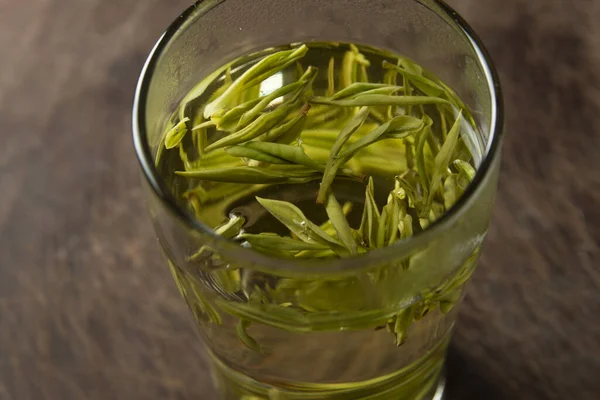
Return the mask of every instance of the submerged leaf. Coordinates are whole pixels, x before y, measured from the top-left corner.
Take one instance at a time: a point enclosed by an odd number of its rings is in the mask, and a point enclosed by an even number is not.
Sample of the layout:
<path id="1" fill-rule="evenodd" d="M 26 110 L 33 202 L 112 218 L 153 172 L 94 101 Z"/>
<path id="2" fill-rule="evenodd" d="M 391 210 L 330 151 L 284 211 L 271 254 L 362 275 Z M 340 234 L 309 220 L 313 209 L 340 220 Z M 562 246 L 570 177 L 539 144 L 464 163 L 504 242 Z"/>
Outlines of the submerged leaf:
<path id="1" fill-rule="evenodd" d="M 431 204 L 435 195 L 442 183 L 441 181 L 443 176 L 446 172 L 451 161 L 453 153 L 460 135 L 462 119 L 462 109 L 458 115 L 456 120 L 453 126 L 449 132 L 446 140 L 443 144 L 435 158 L 435 163 L 433 175 L 431 181 L 427 205 Z"/>
<path id="2" fill-rule="evenodd" d="M 399 222 L 399 228 L 402 240 L 409 238 L 413 236 L 413 220 L 411 215 L 407 214 L 406 214 L 403 219 Z"/>
<path id="3" fill-rule="evenodd" d="M 348 253 L 340 242 L 323 231 L 320 227 L 308 220 L 299 208 L 292 204 L 284 201 L 274 200 L 256 197 L 257 201 L 270 213 L 283 224 L 300 239 L 308 243 L 316 243 L 328 246 L 335 251 L 343 254 Z"/>
<path id="4" fill-rule="evenodd" d="M 266 56 L 246 71 L 238 78 L 225 90 L 223 94 L 210 103 L 206 105 L 204 112 L 205 118 L 209 118 L 216 112 L 220 110 L 229 108 L 230 101 L 240 92 L 261 82 L 270 76 L 284 69 L 304 56 L 308 50 L 306 44 L 294 49 L 282 51 Z"/>
<path id="5" fill-rule="evenodd" d="M 342 208 L 334 196 L 332 192 L 329 192 L 325 205 L 327 214 L 341 241 L 349 251 L 351 255 L 356 255 L 358 251 L 357 243 L 355 241 L 352 232 Z"/>
<path id="6" fill-rule="evenodd" d="M 251 184 L 272 184 L 277 183 L 281 184 L 288 183 L 305 183 L 320 178 L 321 174 L 312 170 L 307 169 L 285 170 L 279 170 L 260 167 L 250 167 L 239 166 L 241 167 L 223 168 L 203 169 L 187 171 L 176 171 L 176 175 L 212 181 L 223 182 Z"/>
<path id="7" fill-rule="evenodd" d="M 250 320 L 240 319 L 236 328 L 236 330 L 238 337 L 243 344 L 250 349 L 257 352 L 262 353 L 262 349 L 258 342 L 248 334 L 247 330 L 251 324 Z"/>
<path id="8" fill-rule="evenodd" d="M 245 142 L 254 139 L 267 132 L 283 121 L 293 109 L 297 108 L 298 104 L 295 102 L 290 103 L 284 103 L 271 112 L 262 114 L 255 120 L 247 126 L 238 131 L 232 133 L 206 147 L 207 152 L 212 150 Z"/>
<path id="9" fill-rule="evenodd" d="M 376 248 L 378 228 L 380 223 L 380 213 L 374 197 L 374 186 L 373 179 L 369 177 L 369 181 L 365 193 L 365 203 L 361 223 L 359 230 L 361 233 L 364 243 L 366 243 L 369 248 Z"/>
<path id="10" fill-rule="evenodd" d="M 363 107 L 357 114 L 340 132 L 331 148 L 329 158 L 326 166 L 318 195 L 317 202 L 323 203 L 331 185 L 334 180 L 338 170 L 342 164 L 337 165 L 337 161 L 338 155 L 342 148 L 354 133 L 361 128 L 369 114 L 369 108 Z"/>
<path id="11" fill-rule="evenodd" d="M 239 157 L 244 157 L 260 161 L 277 164 L 286 164 L 301 165 L 317 171 L 322 171 L 324 167 L 309 158 L 301 147 L 297 146 L 266 142 L 249 142 L 242 145 L 234 146 L 226 149 L 226 153 Z"/>
<path id="12" fill-rule="evenodd" d="M 319 226 L 319 227 L 330 235 L 336 237 L 337 233 L 333 225 L 331 220 L 328 220 Z M 352 210 L 354 206 L 352 203 L 348 202 L 343 205 L 342 210 L 344 216 L 347 217 Z"/>
<path id="13" fill-rule="evenodd" d="M 313 97 L 310 101 L 315 104 L 323 104 L 344 107 L 379 106 L 409 106 L 435 104 L 450 104 L 447 100 L 436 97 L 424 96 L 400 96 L 380 94 L 364 94 L 351 99 L 334 100 L 322 97 Z"/>
<path id="14" fill-rule="evenodd" d="M 295 252 L 297 251 L 318 250 L 328 250 L 330 247 L 317 243 L 311 243 L 288 237 L 282 237 L 276 234 L 267 233 L 253 234 L 243 233 L 236 238 L 247 241 L 254 249 L 276 249 Z"/>
<path id="15" fill-rule="evenodd" d="M 447 210 L 451 208 L 456 202 L 460 196 L 461 191 L 458 185 L 458 174 L 452 174 L 447 177 L 444 182 L 444 205 Z"/>
<path id="16" fill-rule="evenodd" d="M 414 319 L 414 312 L 415 314 L 414 306 L 409 306 L 401 311 L 394 317 L 393 324 L 393 332 L 396 337 L 396 345 L 400 346 L 406 342 L 407 338 L 407 334 L 410 327 Z"/>
<path id="17" fill-rule="evenodd" d="M 409 68 L 402 68 L 399 66 L 390 63 L 386 61 L 383 62 L 383 67 L 387 69 L 394 69 L 402 74 L 409 79 L 410 82 L 419 90 L 423 93 L 428 96 L 435 97 L 441 97 L 445 94 L 445 90 L 439 85 L 430 79 L 426 78 L 422 75 L 422 69 L 420 73 L 414 69 L 412 70 Z"/>
<path id="18" fill-rule="evenodd" d="M 187 117 L 182 120 L 169 131 L 166 135 L 164 143 L 167 149 L 171 149 L 179 145 L 188 131 L 187 126 L 187 122 L 191 120 Z"/>
<path id="19" fill-rule="evenodd" d="M 318 200 L 321 204 L 324 200 L 327 192 L 339 168 L 350 160 L 357 152 L 370 145 L 380 140 L 393 138 L 398 139 L 406 137 L 420 131 L 423 127 L 423 121 L 414 117 L 404 116 L 398 116 L 380 126 L 347 147 L 341 154 L 330 157 L 319 192 Z"/>
<path id="20" fill-rule="evenodd" d="M 429 116 L 425 115 L 424 118 L 424 129 L 420 133 L 418 139 L 416 150 L 416 162 L 417 170 L 421 185 L 424 190 L 429 190 L 430 184 L 430 178 L 426 166 L 425 144 L 428 142 L 428 138 L 431 134 L 431 127 L 433 122 Z"/>
<path id="21" fill-rule="evenodd" d="M 461 172 L 462 173 L 468 178 L 469 182 L 473 180 L 475 176 L 476 172 L 472 165 L 465 161 L 461 160 L 455 160 L 453 163 Z"/>
<path id="22" fill-rule="evenodd" d="M 268 132 L 258 138 L 259 141 L 271 142 L 285 144 L 291 143 L 299 138 L 306 124 L 306 117 L 311 105 L 305 104 L 300 110 L 300 112 L 289 121 L 272 129 Z"/>
<path id="23" fill-rule="evenodd" d="M 235 215 L 226 222 L 219 226 L 214 229 L 215 234 L 222 236 L 229 239 L 234 237 L 238 235 L 241 231 L 246 221 L 244 217 L 237 215 Z M 206 246 L 202 246 L 199 250 L 187 258 L 188 261 L 194 261 L 200 258 L 205 252 L 211 250 Z"/>
<path id="24" fill-rule="evenodd" d="M 226 111 L 222 110 L 212 115 L 211 120 L 194 127 L 193 130 L 214 126 L 219 130 L 228 132 L 232 132 L 238 130 L 239 120 L 242 115 L 254 107 L 260 102 L 260 99 L 253 99 L 238 105 Z"/>
<path id="25" fill-rule="evenodd" d="M 263 97 L 254 107 L 243 114 L 239 120 L 238 126 L 242 127 L 260 115 L 261 112 L 272 102 L 277 99 L 290 93 L 294 93 L 291 102 L 295 101 L 298 96 L 314 79 L 317 73 L 317 69 L 313 67 L 309 67 L 299 81 L 289 84 L 278 89 L 268 95 Z"/>
<path id="26" fill-rule="evenodd" d="M 377 83 L 368 83 L 358 82 L 350 85 L 331 96 L 331 100 L 339 100 L 351 98 L 355 98 L 366 93 L 377 94 L 372 92 L 375 90 L 382 91 L 383 93 L 392 94 L 402 89 L 402 87 L 392 85 Z"/>
<path id="27" fill-rule="evenodd" d="M 335 58 L 331 57 L 329 61 L 328 68 L 328 95 L 331 96 L 335 93 Z"/>

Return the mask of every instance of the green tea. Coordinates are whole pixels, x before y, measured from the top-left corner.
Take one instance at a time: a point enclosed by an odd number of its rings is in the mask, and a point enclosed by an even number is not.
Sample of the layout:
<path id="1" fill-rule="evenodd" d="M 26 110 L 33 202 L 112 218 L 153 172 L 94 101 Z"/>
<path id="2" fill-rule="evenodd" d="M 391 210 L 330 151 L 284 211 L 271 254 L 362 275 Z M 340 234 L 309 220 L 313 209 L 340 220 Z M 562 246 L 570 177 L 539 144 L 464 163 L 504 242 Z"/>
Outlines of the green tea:
<path id="1" fill-rule="evenodd" d="M 198 84 L 182 102 L 168 123 L 157 153 L 156 165 L 180 204 L 197 219 L 237 244 L 283 261 L 352 258 L 408 239 L 435 223 L 457 202 L 473 179 L 484 150 L 478 128 L 469 110 L 453 91 L 439 79 L 409 59 L 372 48 L 344 43 L 309 43 L 268 49 L 230 62 Z M 451 315 L 477 259 L 478 245 L 460 270 L 435 287 L 402 296 L 403 277 L 419 257 L 373 268 L 361 274 L 307 279 L 272 275 L 238 265 L 207 246 L 191 249 L 185 265 L 170 264 L 177 283 L 195 316 L 216 361 L 216 376 L 228 398 L 259 399 L 429 399 L 434 391 L 452 323 Z"/>

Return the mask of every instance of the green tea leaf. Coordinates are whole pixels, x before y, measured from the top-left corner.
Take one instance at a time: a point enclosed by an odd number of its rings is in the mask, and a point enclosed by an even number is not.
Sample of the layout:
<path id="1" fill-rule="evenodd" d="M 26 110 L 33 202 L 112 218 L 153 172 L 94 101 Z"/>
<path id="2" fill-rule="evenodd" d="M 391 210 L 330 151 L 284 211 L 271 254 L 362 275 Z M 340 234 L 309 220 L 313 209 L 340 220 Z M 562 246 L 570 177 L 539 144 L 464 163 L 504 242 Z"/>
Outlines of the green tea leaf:
<path id="1" fill-rule="evenodd" d="M 408 331 L 414 319 L 414 315 L 415 311 L 413 306 L 409 306 L 401 311 L 394 317 L 393 324 L 393 331 L 396 337 L 396 345 L 400 346 L 406 342 L 407 336 Z"/>
<path id="2" fill-rule="evenodd" d="M 407 213 L 399 223 L 398 226 L 401 236 L 402 241 L 403 240 L 409 238 L 413 236 L 413 220 L 411 215 L 408 214 Z"/>
<path id="3" fill-rule="evenodd" d="M 375 245 L 376 248 L 381 248 L 385 247 L 386 235 L 390 221 L 391 217 L 389 214 L 390 211 L 388 205 L 385 205 L 382 210 L 380 219 L 379 224 L 377 227 L 377 235 Z"/>
<path id="4" fill-rule="evenodd" d="M 390 95 L 402 89 L 403 88 L 399 86 L 376 83 L 368 83 L 358 82 L 350 85 L 334 94 L 333 96 L 329 96 L 331 100 L 339 100 L 351 98 L 355 98 L 360 95 L 365 93 L 370 94 L 386 94 Z M 373 93 L 373 90 L 382 90 L 383 88 L 383 92 L 377 92 Z"/>
<path id="5" fill-rule="evenodd" d="M 324 129 L 335 129 L 339 130 L 339 127 L 347 123 L 354 114 L 351 110 L 339 107 L 332 108 L 328 106 L 313 106 L 310 113 L 308 115 L 306 127 L 308 129 L 319 128 L 319 130 Z"/>
<path id="6" fill-rule="evenodd" d="M 174 127 L 167 133 L 164 144 L 167 149 L 171 149 L 179 145 L 188 131 L 187 126 L 187 122 L 191 121 L 187 117 L 182 120 Z"/>
<path id="7" fill-rule="evenodd" d="M 192 142 L 197 151 L 197 154 L 200 156 L 204 155 L 208 140 L 207 128 L 203 127 L 197 129 L 194 127 L 191 132 L 192 138 Z M 200 121 L 203 119 L 200 115 Z"/>
<path id="8" fill-rule="evenodd" d="M 461 173 L 462 173 L 468 178 L 469 182 L 473 180 L 475 176 L 476 172 L 474 168 L 468 162 L 461 160 L 455 160 L 453 163 Z"/>
<path id="9" fill-rule="evenodd" d="M 210 272 L 217 287 L 219 287 L 221 291 L 228 293 L 235 293 L 241 290 L 241 278 L 239 270 L 235 270 L 225 269 L 221 268 L 210 271 Z"/>
<path id="10" fill-rule="evenodd" d="M 322 204 L 325 200 L 330 187 L 335 178 L 337 171 L 341 166 L 342 164 L 336 166 L 338 154 L 349 139 L 355 132 L 361 128 L 369 114 L 369 109 L 366 107 L 360 109 L 356 115 L 340 132 L 330 150 L 330 156 L 324 171 L 323 179 L 321 183 L 317 199 L 317 202 Z"/>
<path id="11" fill-rule="evenodd" d="M 250 349 L 257 352 L 261 353 L 263 352 L 261 347 L 256 340 L 249 335 L 247 331 L 251 324 L 249 320 L 240 319 L 237 325 L 236 330 L 238 337 L 243 344 Z"/>
<path id="12" fill-rule="evenodd" d="M 289 84 L 278 89 L 268 95 L 263 97 L 254 107 L 243 114 L 239 120 L 238 127 L 242 127 L 259 116 L 268 105 L 275 100 L 290 93 L 295 93 L 290 101 L 294 102 L 303 89 L 305 89 L 307 85 L 311 84 L 317 73 L 317 69 L 313 67 L 309 67 L 299 81 Z"/>
<path id="13" fill-rule="evenodd" d="M 251 141 L 242 145 L 234 146 L 226 149 L 226 153 L 239 157 L 244 157 L 260 161 L 277 164 L 288 164 L 301 165 L 316 171 L 323 171 L 324 167 L 309 158 L 301 147 L 267 142 L 257 142 Z"/>
<path id="14" fill-rule="evenodd" d="M 384 74 L 383 81 L 386 84 L 392 86 L 397 86 L 397 78 L 398 72 L 395 70 L 386 70 Z M 391 119 L 396 115 L 398 106 L 386 106 L 386 110 L 385 112 L 387 119 Z M 404 95 L 407 95 L 406 91 L 406 87 L 402 86 Z"/>
<path id="15" fill-rule="evenodd" d="M 328 95 L 331 96 L 335 93 L 335 58 L 331 57 L 329 61 L 328 68 Z"/>
<path id="16" fill-rule="evenodd" d="M 414 169 L 415 165 L 414 145 L 408 141 L 405 141 L 404 143 L 407 168 L 410 170 Z"/>
<path id="17" fill-rule="evenodd" d="M 357 152 L 370 145 L 380 140 L 393 138 L 396 139 L 404 138 L 417 132 L 423 128 L 423 121 L 414 117 L 404 116 L 398 116 L 380 126 L 347 147 L 343 153 L 331 157 L 328 163 L 328 167 L 325 171 L 323 180 L 321 184 L 317 200 L 318 204 L 324 201 L 327 192 L 340 167 L 349 161 Z"/>
<path id="18" fill-rule="evenodd" d="M 204 112 L 204 116 L 208 119 L 216 112 L 223 109 L 228 109 L 231 99 L 240 92 L 261 82 L 270 76 L 284 69 L 304 56 L 308 50 L 307 46 L 303 45 L 298 48 L 275 53 L 265 57 L 246 71 L 229 86 L 218 98 L 206 105 Z"/>
<path id="19" fill-rule="evenodd" d="M 349 46 L 352 53 L 354 53 L 354 57 L 356 64 L 363 66 L 368 67 L 371 65 L 369 60 L 361 53 L 357 46 L 351 43 Z"/>
<path id="20" fill-rule="evenodd" d="M 397 116 L 392 119 L 348 146 L 346 150 L 338 157 L 347 161 L 359 151 L 368 146 L 380 140 L 389 139 L 402 139 L 418 132 L 424 127 L 423 121 L 417 118 L 406 116 Z"/>
<path id="21" fill-rule="evenodd" d="M 238 130 L 239 120 L 244 114 L 255 107 L 262 99 L 254 99 L 238 105 L 228 110 L 220 110 L 211 116 L 211 120 L 194 127 L 193 129 L 207 128 L 213 126 L 222 131 L 231 132 Z"/>
<path id="22" fill-rule="evenodd" d="M 221 88 L 225 87 L 224 91 L 229 87 L 231 82 L 229 81 L 231 77 L 230 73 L 233 63 L 228 63 L 210 74 L 192 89 L 185 97 L 182 101 L 180 106 L 178 115 L 180 120 L 186 117 L 191 107 L 198 98 L 205 94 L 207 88 L 213 84 L 216 79 L 224 73 L 223 84 L 220 89 L 216 90 L 217 95 Z M 213 94 L 209 101 L 212 101 L 216 94 Z"/>
<path id="23" fill-rule="evenodd" d="M 260 167 L 249 167 L 239 166 L 241 167 L 203 169 L 187 171 L 176 171 L 176 175 L 212 181 L 223 182 L 251 184 L 273 184 L 296 183 L 306 183 L 321 177 L 320 173 L 306 169 L 288 170 L 279 170 Z"/>
<path id="24" fill-rule="evenodd" d="M 250 124 L 240 130 L 228 135 L 206 147 L 207 152 L 220 148 L 245 142 L 254 139 L 267 132 L 283 121 L 293 109 L 297 108 L 297 103 L 284 103 L 271 112 L 262 114 Z"/>
<path id="25" fill-rule="evenodd" d="M 351 255 L 356 255 L 358 251 L 357 243 L 355 241 L 350 227 L 341 206 L 335 198 L 332 192 L 329 192 L 325 205 L 327 214 L 335 229 L 338 235 L 338 237 L 344 245 L 349 251 Z"/>
<path id="26" fill-rule="evenodd" d="M 250 87 L 249 88 L 238 93 L 238 99 L 236 103 L 237 104 L 242 103 L 253 100 L 261 99 L 261 83 L 263 82 L 258 82 L 258 83 Z"/>
<path id="27" fill-rule="evenodd" d="M 460 301 L 462 294 L 461 288 L 459 288 L 444 294 L 443 296 L 438 299 L 440 311 L 444 314 L 448 314 L 456 305 Z"/>
<path id="28" fill-rule="evenodd" d="M 235 145 L 237 146 L 232 146 L 225 149 L 228 154 L 236 157 L 240 157 L 263 162 L 267 163 L 278 164 L 288 164 L 289 162 L 260 151 L 258 151 L 244 145 Z"/>
<path id="29" fill-rule="evenodd" d="M 449 132 L 446 140 L 441 147 L 439 152 L 435 158 L 435 165 L 428 197 L 427 204 L 431 204 L 436 193 L 442 183 L 442 178 L 448 168 L 452 158 L 452 156 L 460 135 L 462 118 L 462 109 L 458 115 L 456 120 L 453 126 Z"/>
<path id="30" fill-rule="evenodd" d="M 327 221 L 320 225 L 320 228 L 331 236 L 336 237 L 337 233 L 333 225 L 331 220 L 327 220 Z M 353 204 L 349 202 L 347 202 L 343 205 L 342 210 L 343 216 L 347 217 L 352 210 L 353 208 Z"/>
<path id="31" fill-rule="evenodd" d="M 332 159 L 338 156 L 339 153 L 352 135 L 362 127 L 369 113 L 369 107 L 362 107 L 358 112 L 354 118 L 341 130 L 331 148 L 330 155 Z"/>
<path id="32" fill-rule="evenodd" d="M 294 325 L 308 325 L 308 321 L 304 314 L 298 310 L 290 307 L 285 307 L 273 304 L 263 304 L 239 303 L 218 299 L 216 302 L 221 309 L 230 314 L 242 319 L 248 320 L 255 323 L 267 324 L 273 326 L 293 332 L 297 331 L 310 332 L 312 328 L 304 329 L 295 327 Z"/>
<path id="33" fill-rule="evenodd" d="M 398 71 L 394 69 L 389 69 L 384 72 L 383 82 L 387 85 L 394 86 L 398 85 L 397 84 L 397 79 Z"/>
<path id="34" fill-rule="evenodd" d="M 320 251 L 329 249 L 329 247 L 318 243 L 310 243 L 288 237 L 282 237 L 276 234 L 269 233 L 253 234 L 243 233 L 238 236 L 239 239 L 247 241 L 254 249 L 270 249 L 275 248 L 281 250 L 296 252 L 302 251 L 313 250 Z"/>
<path id="35" fill-rule="evenodd" d="M 386 241 L 385 245 L 389 246 L 396 242 L 399 234 L 398 223 L 401 213 L 401 209 L 399 201 L 395 196 L 391 196 L 390 203 L 388 203 L 389 207 L 388 213 L 389 217 L 389 221 L 387 225 L 386 231 Z"/>
<path id="36" fill-rule="evenodd" d="M 447 97 L 449 98 L 452 105 L 457 109 L 462 110 L 463 116 L 469 123 L 472 127 L 476 127 L 477 125 L 471 113 L 464 103 L 452 89 L 442 81 L 438 81 L 438 83 L 446 92 Z"/>
<path id="37" fill-rule="evenodd" d="M 357 75 L 357 81 L 360 82 L 369 82 L 369 78 L 368 73 L 367 66 L 363 64 L 359 64 L 358 66 Z"/>
<path id="38" fill-rule="evenodd" d="M 234 215 L 226 222 L 219 226 L 214 229 L 214 232 L 218 235 L 222 236 L 229 239 L 234 237 L 238 235 L 241 231 L 246 221 L 245 217 Z M 188 261 L 194 261 L 198 259 L 206 252 L 210 250 L 210 248 L 206 246 L 202 246 L 199 250 L 187 258 Z"/>
<path id="39" fill-rule="evenodd" d="M 293 142 L 299 138 L 303 131 L 306 123 L 306 117 L 311 105 L 306 104 L 301 108 L 299 113 L 287 122 L 270 130 L 266 133 L 258 138 L 258 140 L 266 142 L 271 142 L 284 144 L 288 144 Z"/>
<path id="40" fill-rule="evenodd" d="M 419 74 L 417 71 L 399 67 L 384 60 L 383 64 L 383 68 L 388 69 L 394 69 L 399 72 L 406 76 L 415 87 L 423 93 L 428 96 L 435 97 L 441 97 L 445 94 L 445 90 L 435 82 L 429 79 L 422 76 L 422 69 Z"/>
<path id="41" fill-rule="evenodd" d="M 430 178 L 426 166 L 425 145 L 431 133 L 432 120 L 426 115 L 424 117 L 424 127 L 421 131 L 419 135 L 416 150 L 416 162 L 418 175 L 420 179 L 421 186 L 424 191 L 429 190 L 430 186 Z"/>
<path id="42" fill-rule="evenodd" d="M 301 62 L 297 61 L 295 64 L 295 68 L 294 75 L 295 79 L 298 80 L 304 75 L 304 69 Z"/>
<path id="43" fill-rule="evenodd" d="M 216 234 L 227 238 L 231 238 L 239 234 L 242 228 L 246 221 L 246 219 L 242 216 L 237 215 L 233 215 L 227 222 L 214 229 Z"/>
<path id="44" fill-rule="evenodd" d="M 458 174 L 452 174 L 447 177 L 444 182 L 444 204 L 446 209 L 450 209 L 456 202 L 460 196 L 460 190 L 458 186 Z"/>
<path id="45" fill-rule="evenodd" d="M 299 252 L 294 255 L 295 258 L 304 259 L 321 259 L 330 258 L 338 256 L 338 254 L 330 249 L 328 250 L 308 250 Z"/>
<path id="46" fill-rule="evenodd" d="M 301 240 L 310 243 L 316 243 L 327 246 L 338 253 L 342 254 L 346 254 L 347 252 L 339 241 L 329 235 L 315 224 L 308 220 L 299 208 L 292 204 L 284 201 L 273 200 L 256 197 L 257 201 Z"/>
<path id="47" fill-rule="evenodd" d="M 364 94 L 351 99 L 333 100 L 323 97 L 314 97 L 310 99 L 310 102 L 314 104 L 322 104 L 343 107 L 381 106 L 400 106 L 404 107 L 409 106 L 436 104 L 450 104 L 447 100 L 435 97 L 423 96 L 401 96 L 378 94 Z"/>
<path id="48" fill-rule="evenodd" d="M 343 88 L 347 87 L 353 83 L 357 82 L 357 72 L 356 57 L 356 53 L 352 51 L 347 51 L 344 55 L 342 62 L 341 74 L 340 79 L 340 87 Z"/>
<path id="49" fill-rule="evenodd" d="M 373 88 L 365 91 L 357 95 L 350 97 L 353 99 L 366 96 L 379 95 L 391 96 L 401 90 L 403 90 L 403 86 L 389 86 L 385 85 L 387 86 L 377 88 Z"/>
<path id="50" fill-rule="evenodd" d="M 430 223 L 432 223 L 439 219 L 446 211 L 446 209 L 443 203 L 437 201 L 433 201 L 431 205 L 431 209 L 429 211 L 429 219 Z"/>
<path id="51" fill-rule="evenodd" d="M 380 221 L 381 216 L 374 197 L 374 183 L 372 177 L 370 177 L 365 194 L 365 203 L 361 223 L 359 230 L 361 233 L 364 243 L 366 243 L 369 248 L 376 248 L 378 229 Z"/>
<path id="52" fill-rule="evenodd" d="M 186 170 L 190 170 L 193 169 L 192 165 L 190 161 L 186 151 L 185 148 L 182 143 L 179 143 L 178 147 L 179 153 L 180 158 Z"/>
<path id="53" fill-rule="evenodd" d="M 419 211 L 425 206 L 427 192 L 422 189 L 419 175 L 414 171 L 408 171 L 401 176 L 397 176 L 396 179 L 400 187 L 405 193 L 408 199 L 409 207 L 413 208 Z"/>
<path id="54" fill-rule="evenodd" d="M 445 112 L 443 109 L 445 107 L 437 105 L 436 107 L 438 111 L 440 122 L 440 128 L 442 136 L 442 141 L 444 142 L 447 138 L 448 130 L 446 117 Z"/>
<path id="55" fill-rule="evenodd" d="M 423 68 L 408 58 L 402 57 L 399 58 L 399 63 L 403 68 L 405 70 L 416 76 L 422 76 L 423 74 Z"/>
<path id="56" fill-rule="evenodd" d="M 388 199 L 388 203 L 383 207 L 377 232 L 377 247 L 380 248 L 391 245 L 393 243 L 397 240 L 399 231 L 398 226 L 398 222 L 400 219 L 400 205 L 396 196 L 392 193 Z"/>

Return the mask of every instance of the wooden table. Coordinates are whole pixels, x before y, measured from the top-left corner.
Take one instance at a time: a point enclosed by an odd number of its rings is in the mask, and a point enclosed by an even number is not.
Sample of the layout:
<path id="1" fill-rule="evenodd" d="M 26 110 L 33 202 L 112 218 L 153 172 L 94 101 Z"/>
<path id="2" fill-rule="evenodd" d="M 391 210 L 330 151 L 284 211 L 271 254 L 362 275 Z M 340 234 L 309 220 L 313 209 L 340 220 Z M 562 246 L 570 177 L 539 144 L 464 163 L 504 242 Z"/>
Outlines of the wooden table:
<path id="1" fill-rule="evenodd" d="M 160 257 L 139 186 L 138 169 L 130 138 L 130 112 L 134 85 L 147 53 L 162 30 L 191 0 L 31 0 L 27 2 L 0 1 L 0 400 L 74 399 L 213 399 L 206 363 L 187 312 Z M 470 20 L 490 49 L 503 80 L 507 107 L 507 128 L 499 196 L 483 260 L 465 301 L 449 360 L 450 399 L 600 399 L 600 162 L 600 2 L 593 0 L 452 0 L 452 4 Z"/>

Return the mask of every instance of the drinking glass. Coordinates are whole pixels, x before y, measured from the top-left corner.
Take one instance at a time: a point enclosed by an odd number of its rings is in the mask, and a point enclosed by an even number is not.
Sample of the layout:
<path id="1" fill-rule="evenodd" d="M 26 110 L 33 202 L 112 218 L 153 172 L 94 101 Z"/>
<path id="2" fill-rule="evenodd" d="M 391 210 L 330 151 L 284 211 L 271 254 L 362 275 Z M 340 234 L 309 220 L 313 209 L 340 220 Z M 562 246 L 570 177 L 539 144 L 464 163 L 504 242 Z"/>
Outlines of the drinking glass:
<path id="1" fill-rule="evenodd" d="M 498 178 L 502 125 L 502 102 L 497 76 L 486 52 L 477 36 L 460 16 L 439 0 L 204 0 L 190 7 L 167 29 L 152 51 L 140 77 L 133 112 L 135 148 L 141 165 L 154 228 L 176 282 L 195 319 L 211 359 L 214 381 L 223 399 L 265 400 L 284 399 L 359 399 L 428 400 L 441 397 L 443 361 L 465 286 L 475 267 L 488 226 Z M 219 236 L 180 205 L 154 164 L 164 127 L 182 99 L 200 81 L 231 60 L 264 49 L 289 44 L 317 41 L 351 42 L 382 49 L 411 58 L 447 83 L 471 110 L 480 131 L 477 139 L 484 150 L 473 155 L 478 172 L 462 198 L 440 219 L 408 240 L 352 258 L 303 261 L 274 258 L 245 248 Z M 313 311 L 300 310 L 293 287 L 312 288 L 329 300 L 339 299 L 339 309 L 322 311 L 315 303 Z M 258 303 L 249 300 L 243 286 L 260 282 L 266 289 L 284 281 L 291 289 L 281 298 Z M 409 320 L 408 330 L 400 337 L 391 336 L 390 321 Z M 232 274 L 242 283 L 240 287 L 227 287 L 223 275 Z M 191 261 L 189 256 L 205 245 L 206 257 Z"/>

